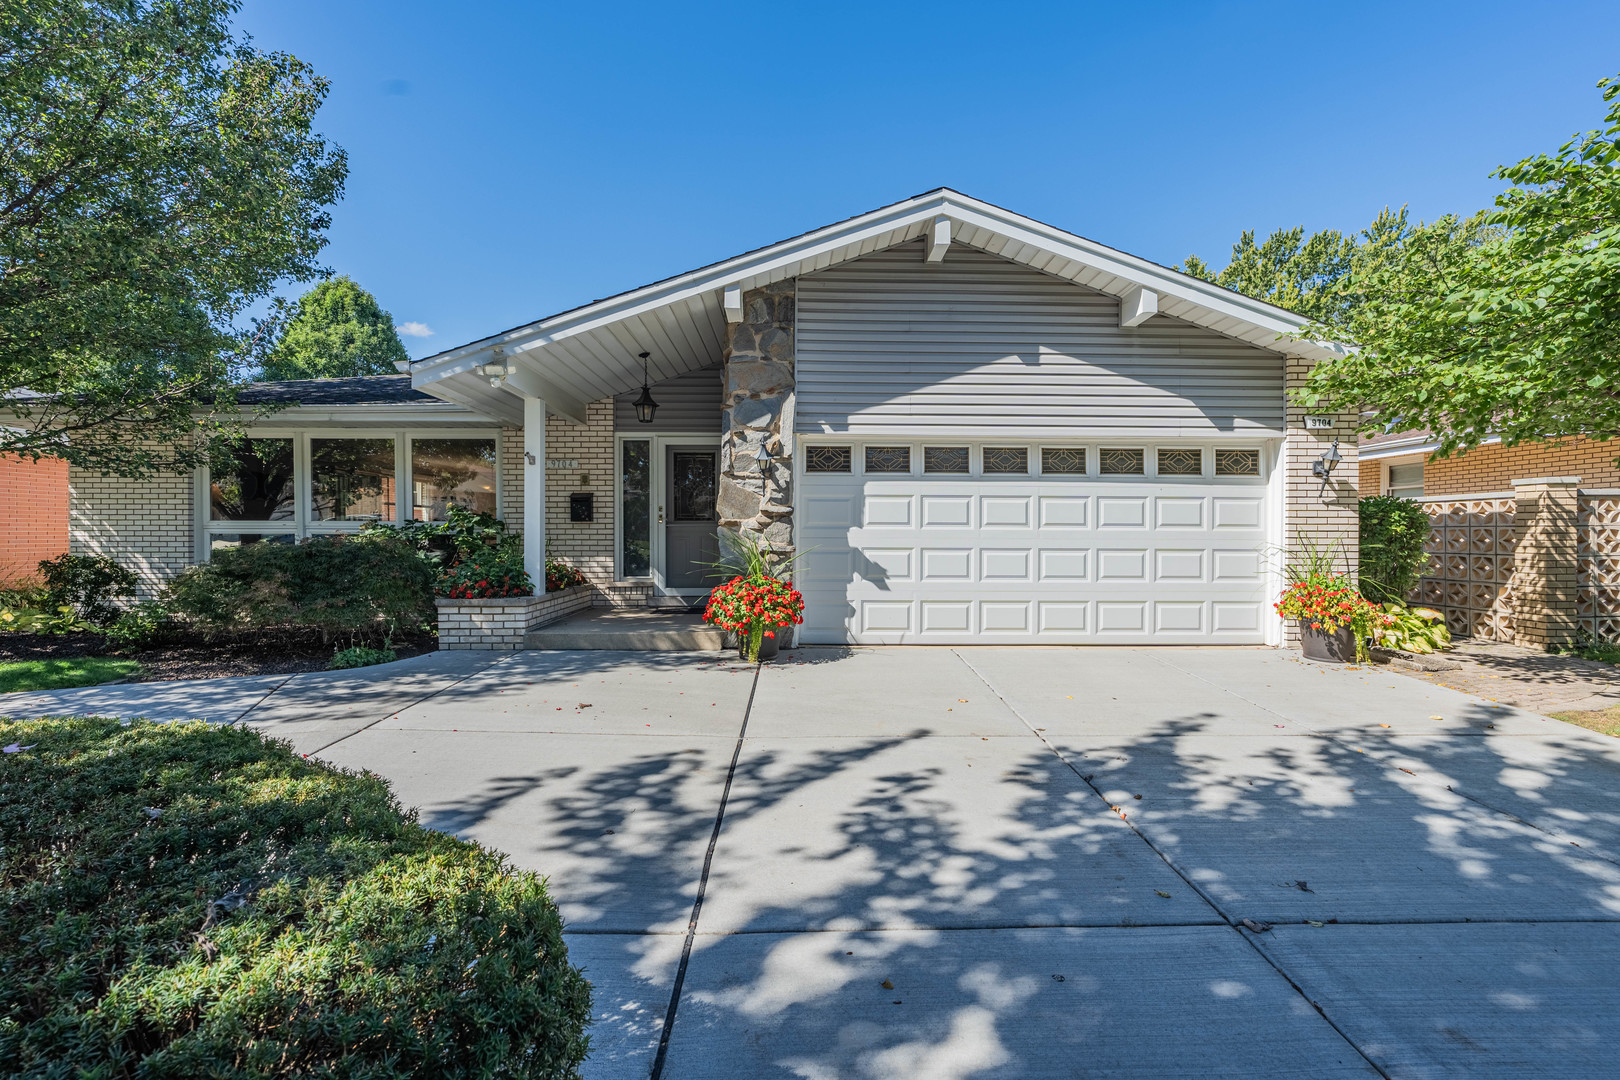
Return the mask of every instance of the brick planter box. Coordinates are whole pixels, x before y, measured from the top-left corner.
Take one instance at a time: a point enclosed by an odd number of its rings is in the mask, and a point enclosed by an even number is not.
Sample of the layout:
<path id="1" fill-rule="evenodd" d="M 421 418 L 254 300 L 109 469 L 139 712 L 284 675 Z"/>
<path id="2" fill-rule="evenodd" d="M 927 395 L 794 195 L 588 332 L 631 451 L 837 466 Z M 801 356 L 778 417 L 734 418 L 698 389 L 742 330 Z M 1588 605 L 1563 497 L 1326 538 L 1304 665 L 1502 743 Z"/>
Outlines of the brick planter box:
<path id="1" fill-rule="evenodd" d="M 530 630 L 591 606 L 596 591 L 593 585 L 585 584 L 539 596 L 484 599 L 437 598 L 439 650 L 486 650 L 509 651 L 522 649 L 526 635 Z"/>

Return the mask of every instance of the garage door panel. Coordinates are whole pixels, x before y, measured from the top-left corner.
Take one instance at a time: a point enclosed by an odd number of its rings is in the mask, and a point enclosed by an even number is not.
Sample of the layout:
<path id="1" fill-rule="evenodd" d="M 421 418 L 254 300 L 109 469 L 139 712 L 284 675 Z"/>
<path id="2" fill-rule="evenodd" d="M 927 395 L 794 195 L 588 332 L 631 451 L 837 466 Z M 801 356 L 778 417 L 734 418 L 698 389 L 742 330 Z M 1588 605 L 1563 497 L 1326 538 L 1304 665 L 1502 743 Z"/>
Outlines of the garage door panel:
<path id="1" fill-rule="evenodd" d="M 913 500 L 911 496 L 899 495 L 867 495 L 864 501 L 863 523 L 865 527 L 888 527 L 909 528 L 913 522 L 912 512 Z"/>
<path id="2" fill-rule="evenodd" d="M 984 528 L 1029 528 L 1032 520 L 1031 507 L 1031 497 L 1001 496 L 985 496 L 980 498 L 980 507 Z"/>
<path id="3" fill-rule="evenodd" d="M 1205 627 L 1205 603 L 1193 601 L 1155 601 L 1153 605 L 1154 627 L 1156 634 L 1203 634 Z"/>
<path id="4" fill-rule="evenodd" d="M 1099 527 L 1106 529 L 1119 528 L 1144 528 L 1147 524 L 1147 497 L 1098 496 L 1096 500 L 1097 504 Z"/>
<path id="5" fill-rule="evenodd" d="M 981 553 L 981 580 L 987 583 L 1010 582 L 1027 582 L 1031 580 L 1032 552 L 1028 549 L 983 549 Z"/>
<path id="6" fill-rule="evenodd" d="M 1044 582 L 1059 583 L 1082 582 L 1087 580 L 1091 552 L 1086 549 L 1042 549 L 1040 553 L 1040 580 Z"/>
<path id="7" fill-rule="evenodd" d="M 1160 496 L 1155 498 L 1156 526 L 1161 529 L 1202 529 L 1204 525 L 1205 500 L 1200 497 L 1174 496 Z"/>
<path id="8" fill-rule="evenodd" d="M 1161 581 L 1188 582 L 1200 582 L 1204 580 L 1205 553 L 1204 549 L 1160 549 L 1155 552 L 1155 579 Z"/>
<path id="9" fill-rule="evenodd" d="M 858 572 L 869 581 L 909 582 L 913 580 L 913 561 L 915 553 L 912 548 L 863 548 L 859 555 L 864 556 L 863 565 L 858 566 Z"/>
<path id="10" fill-rule="evenodd" d="M 1084 602 L 1041 601 L 1038 605 L 1039 629 L 1046 636 L 1082 634 L 1088 631 L 1090 622 L 1090 603 Z"/>
<path id="11" fill-rule="evenodd" d="M 967 601 L 924 601 L 919 605 L 921 610 L 921 629 L 924 634 L 946 633 L 964 635 L 973 633 L 972 614 L 973 603 Z"/>
<path id="12" fill-rule="evenodd" d="M 1111 582 L 1126 581 L 1135 582 L 1147 580 L 1148 553 L 1146 549 L 1102 549 L 1097 552 L 1098 582 Z"/>
<path id="13" fill-rule="evenodd" d="M 1216 497 L 1212 500 L 1213 506 L 1213 521 L 1215 529 L 1256 529 L 1262 527 L 1263 519 L 1263 498 Z"/>
<path id="14" fill-rule="evenodd" d="M 983 601 L 979 606 L 982 632 L 988 635 L 1012 633 L 1019 634 L 1027 634 L 1030 629 L 1030 603 Z"/>
<path id="15" fill-rule="evenodd" d="M 971 580 L 973 560 L 973 549 L 969 547 L 944 549 L 926 548 L 921 550 L 921 579 L 925 582 L 942 582 L 957 583 Z"/>
<path id="16" fill-rule="evenodd" d="M 967 495 L 923 495 L 922 500 L 922 524 L 924 528 L 972 528 L 972 497 Z"/>
<path id="17" fill-rule="evenodd" d="M 806 550 L 799 575 L 808 606 L 800 640 L 816 643 L 1140 643 L 1260 642 L 1271 622 L 1265 549 L 1266 491 L 1262 477 L 1250 484 L 1194 478 L 1161 482 L 1127 478 L 1013 476 L 984 478 L 925 474 L 878 477 L 808 474 L 801 479 L 799 545 Z"/>
<path id="18" fill-rule="evenodd" d="M 1040 524 L 1042 528 L 1060 529 L 1083 528 L 1088 526 L 1090 501 L 1088 497 L 1065 496 L 1041 496 L 1039 500 Z"/>

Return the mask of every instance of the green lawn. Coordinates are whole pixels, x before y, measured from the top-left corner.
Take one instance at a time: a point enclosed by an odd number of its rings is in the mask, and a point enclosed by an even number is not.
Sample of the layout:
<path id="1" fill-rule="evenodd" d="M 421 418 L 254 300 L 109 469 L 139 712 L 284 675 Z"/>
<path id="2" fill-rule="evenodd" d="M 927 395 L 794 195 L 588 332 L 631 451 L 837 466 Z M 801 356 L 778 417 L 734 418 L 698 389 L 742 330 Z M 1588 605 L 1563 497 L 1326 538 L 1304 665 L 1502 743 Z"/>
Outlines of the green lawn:
<path id="1" fill-rule="evenodd" d="M 1550 714 L 1553 718 L 1575 724 L 1610 736 L 1620 736 L 1620 705 L 1601 710 L 1561 712 Z"/>
<path id="2" fill-rule="evenodd" d="M 80 658 L 0 662 L 0 693 L 79 687 L 103 683 L 133 674 L 140 667 L 135 661 L 115 658 L 79 657 Z"/>

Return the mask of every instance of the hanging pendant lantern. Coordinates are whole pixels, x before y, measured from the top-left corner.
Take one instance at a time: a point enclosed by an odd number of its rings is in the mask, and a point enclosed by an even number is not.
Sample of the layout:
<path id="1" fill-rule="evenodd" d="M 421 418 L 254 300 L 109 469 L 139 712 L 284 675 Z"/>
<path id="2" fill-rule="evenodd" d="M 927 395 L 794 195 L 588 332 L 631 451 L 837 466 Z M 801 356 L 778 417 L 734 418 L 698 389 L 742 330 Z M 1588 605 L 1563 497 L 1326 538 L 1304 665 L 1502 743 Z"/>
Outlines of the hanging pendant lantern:
<path id="1" fill-rule="evenodd" d="M 644 377 L 643 384 L 640 394 L 633 404 L 639 423 L 648 424 L 653 422 L 658 403 L 651 397 L 648 375 L 648 361 L 651 353 L 643 352 L 639 354 L 644 366 Z"/>

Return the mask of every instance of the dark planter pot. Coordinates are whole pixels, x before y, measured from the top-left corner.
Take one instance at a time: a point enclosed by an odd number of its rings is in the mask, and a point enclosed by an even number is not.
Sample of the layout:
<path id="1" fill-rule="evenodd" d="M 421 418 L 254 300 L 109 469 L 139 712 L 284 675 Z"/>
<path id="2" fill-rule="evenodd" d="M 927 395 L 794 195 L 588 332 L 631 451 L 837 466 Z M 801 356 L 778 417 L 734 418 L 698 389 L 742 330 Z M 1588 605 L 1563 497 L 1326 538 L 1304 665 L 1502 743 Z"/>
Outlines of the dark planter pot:
<path id="1" fill-rule="evenodd" d="M 1348 626 L 1341 626 L 1333 632 L 1313 628 L 1310 624 L 1301 622 L 1300 626 L 1302 651 L 1305 658 L 1325 662 L 1348 663 L 1355 660 L 1355 642 L 1353 630 Z"/>
<path id="2" fill-rule="evenodd" d="M 791 630 L 791 626 L 778 626 L 773 628 L 775 636 L 762 637 L 758 659 L 761 663 L 777 658 L 783 639 Z M 747 647 L 746 637 L 739 634 L 738 650 L 740 658 L 746 659 Z"/>

